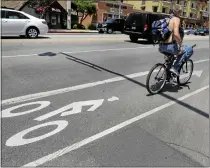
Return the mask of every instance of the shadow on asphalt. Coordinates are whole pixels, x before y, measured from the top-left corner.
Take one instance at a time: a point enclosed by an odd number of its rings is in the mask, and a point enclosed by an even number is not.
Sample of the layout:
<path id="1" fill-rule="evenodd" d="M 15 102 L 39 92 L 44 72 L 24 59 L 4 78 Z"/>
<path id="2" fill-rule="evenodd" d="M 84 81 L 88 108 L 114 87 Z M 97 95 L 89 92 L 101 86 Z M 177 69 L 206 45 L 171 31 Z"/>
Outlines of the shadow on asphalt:
<path id="1" fill-rule="evenodd" d="M 50 57 L 58 55 L 55 53 L 50 52 L 46 52 L 44 53 L 38 54 L 38 56 L 50 56 Z"/>
<path id="2" fill-rule="evenodd" d="M 78 58 L 68 54 L 64 53 L 61 52 L 61 54 L 65 55 L 67 59 L 84 65 L 92 68 L 99 71 L 103 71 L 101 70 L 108 72 L 122 77 L 133 83 L 134 83 L 140 86 L 145 88 L 146 90 L 146 85 L 140 82 L 128 77 L 124 75 L 110 70 L 105 68 L 92 63 Z M 209 118 L 209 114 L 199 109 L 181 101 L 164 93 L 165 92 L 171 92 L 169 91 L 175 92 L 173 91 L 179 92 L 177 91 L 184 88 L 179 86 L 175 87 L 170 86 L 170 83 L 168 86 L 167 84 L 162 93 L 160 93 L 158 94 L 172 101 L 174 101 L 178 104 L 183 106 L 197 113 L 198 114 L 202 115 L 204 117 Z M 152 95 L 148 95 L 146 96 L 150 96 Z M 153 96 L 155 96 L 154 94 Z"/>
<path id="3" fill-rule="evenodd" d="M 129 40 L 125 40 L 125 42 L 136 43 L 136 44 L 149 45 L 154 45 L 152 43 L 147 41 L 148 40 L 138 40 L 137 42 L 133 42 Z"/>
<path id="4" fill-rule="evenodd" d="M 29 39 L 33 40 L 40 39 L 48 39 L 51 37 L 42 37 L 42 36 L 35 38 L 37 39 L 29 38 L 28 38 L 24 36 L 6 36 L 8 37 L 5 36 L 0 38 L 3 39 Z"/>

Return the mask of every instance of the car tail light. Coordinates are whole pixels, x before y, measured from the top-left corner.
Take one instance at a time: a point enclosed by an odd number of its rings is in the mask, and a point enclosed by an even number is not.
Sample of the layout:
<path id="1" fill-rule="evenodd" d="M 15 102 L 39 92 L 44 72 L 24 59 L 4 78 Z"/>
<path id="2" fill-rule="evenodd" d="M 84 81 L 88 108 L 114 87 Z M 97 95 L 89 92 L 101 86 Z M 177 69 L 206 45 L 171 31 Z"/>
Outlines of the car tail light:
<path id="1" fill-rule="evenodd" d="M 148 28 L 148 25 L 146 23 L 144 26 L 144 30 L 145 32 Z"/>
<path id="2" fill-rule="evenodd" d="M 42 21 L 43 24 L 47 24 L 47 22 L 46 21 Z"/>

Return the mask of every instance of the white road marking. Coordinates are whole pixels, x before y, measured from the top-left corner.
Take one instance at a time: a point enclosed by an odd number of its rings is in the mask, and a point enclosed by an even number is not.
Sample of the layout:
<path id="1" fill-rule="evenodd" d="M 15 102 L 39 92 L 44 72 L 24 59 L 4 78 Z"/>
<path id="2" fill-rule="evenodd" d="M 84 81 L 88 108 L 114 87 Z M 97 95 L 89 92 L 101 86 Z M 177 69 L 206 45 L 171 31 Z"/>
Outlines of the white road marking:
<path id="1" fill-rule="evenodd" d="M 30 54 L 28 55 L 21 55 L 7 56 L 2 56 L 2 58 L 6 58 L 15 57 L 23 57 L 34 56 L 38 56 L 38 54 Z"/>
<path id="2" fill-rule="evenodd" d="M 62 113 L 61 116 L 65 116 L 74 114 L 81 113 L 82 111 L 82 107 L 85 106 L 92 106 L 86 111 L 93 111 L 95 110 L 103 104 L 104 100 L 105 99 L 100 99 L 98 100 L 93 100 L 85 101 L 75 102 L 65 106 L 61 108 L 56 110 L 43 115 L 36 118 L 34 120 L 38 121 L 42 121 L 49 118 L 61 113 Z M 71 110 L 68 109 L 73 109 Z"/>
<path id="3" fill-rule="evenodd" d="M 127 48 L 115 48 L 113 49 L 114 48 L 110 49 L 94 50 L 90 50 L 84 51 L 68 52 L 62 52 L 65 53 L 70 54 L 81 53 L 96 52 L 102 52 L 111 51 L 126 50 L 140 49 L 143 48 L 141 49 L 148 48 L 156 48 L 156 46 L 152 47 L 141 47 Z"/>
<path id="4" fill-rule="evenodd" d="M 63 52 L 62 53 L 71 54 L 87 53 L 94 52 L 100 52 L 113 51 L 126 50 L 141 49 L 150 48 L 148 49 L 152 48 L 156 48 L 159 46 L 149 46 L 151 47 L 147 46 L 149 47 L 142 47 L 126 48 L 113 48 L 109 49 L 95 50 L 91 50 L 79 51 L 75 51 L 67 52 L 69 51 Z M 22 57 L 28 57 L 35 56 L 39 56 L 39 54 L 29 54 L 27 55 L 22 55 L 6 56 L 2 56 L 2 58 L 7 58 Z M 207 48 L 210 46 L 203 46 L 199 47 L 196 47 L 195 50 L 198 49 Z M 57 52 L 59 53 L 55 53 L 58 54 L 61 52 Z"/>
<path id="5" fill-rule="evenodd" d="M 119 100 L 119 98 L 114 96 L 110 98 L 109 97 L 108 101 L 111 102 L 118 100 Z"/>
<path id="6" fill-rule="evenodd" d="M 201 77 L 201 75 L 203 71 L 204 70 L 196 70 L 198 71 L 193 71 L 193 74 L 191 75 L 194 75 L 198 77 Z"/>
<path id="7" fill-rule="evenodd" d="M 97 52 L 102 52 L 111 51 L 126 50 L 139 49 L 143 48 L 141 49 L 148 48 L 154 48 L 152 47 L 135 47 L 131 48 L 114 48 L 108 49 L 96 50 L 92 50 L 78 51 L 64 52 L 62 53 L 73 54 L 82 53 Z M 2 56 L 2 58 L 6 58 L 19 57 L 28 57 L 33 56 L 37 56 L 40 54 L 29 54 L 27 55 L 22 55 L 6 56 Z M 57 53 L 58 54 L 61 52 Z"/>
<path id="8" fill-rule="evenodd" d="M 36 99 L 50 96 L 60 94 L 69 92 L 83 89 L 93 87 L 100 85 L 106 84 L 109 83 L 121 81 L 127 79 L 124 77 L 116 77 L 112 78 L 100 81 L 89 83 L 73 86 L 60 89 L 53 90 L 44 92 L 40 92 L 38 93 L 26 95 L 18 97 L 8 99 L 4 100 L 2 100 L 2 106 L 7 105 L 13 104 L 26 101 L 32 100 Z M 134 78 L 144 76 L 148 74 L 149 72 L 150 71 L 146 71 L 144 72 L 140 72 L 127 75 L 124 75 L 129 78 Z M 209 61 L 209 59 L 204 59 L 206 60 L 200 60 L 196 62 L 196 61 L 193 63 L 199 63 Z"/>
<path id="9" fill-rule="evenodd" d="M 63 130 L 68 125 L 68 121 L 62 120 L 58 120 L 56 121 L 52 121 L 38 125 L 35 126 L 22 131 L 14 135 L 6 141 L 6 146 L 20 146 L 35 142 L 39 141 L 46 138 L 58 133 L 59 132 Z M 41 135 L 37 137 L 26 139 L 22 138 L 28 133 L 43 127 L 50 126 L 52 125 L 57 125 L 57 128 L 50 132 L 43 135 Z"/>
<path id="10" fill-rule="evenodd" d="M 63 93 L 65 93 L 73 91 L 79 90 L 96 86 L 109 83 L 125 80 L 127 78 L 121 77 L 115 77 L 113 78 L 112 78 L 100 81 L 89 83 L 78 85 L 70 87 L 60 89 L 49 91 L 32 94 L 18 97 L 4 100 L 2 102 L 2 106 L 12 104 L 36 99 L 46 97 Z M 148 71 L 144 71 L 146 72 L 141 72 L 128 75 L 125 77 L 132 78 L 143 76 L 148 74 Z"/>
<path id="11" fill-rule="evenodd" d="M 70 152 L 86 145 L 105 136 L 110 134 L 123 128 L 146 117 L 166 108 L 175 104 L 180 101 L 182 101 L 184 100 L 209 88 L 209 85 L 208 85 L 201 88 L 183 96 L 179 98 L 175 101 L 171 101 L 167 103 L 153 109 L 135 117 L 121 123 L 115 126 L 101 132 L 83 140 L 72 145 L 68 146 L 53 153 L 45 156 L 39 159 L 24 165 L 23 167 L 29 166 L 34 167 L 41 165 L 52 160 Z"/>
<path id="12" fill-rule="evenodd" d="M 17 116 L 23 115 L 37 111 L 42 109 L 48 106 L 51 103 L 48 101 L 39 101 L 37 102 L 33 102 L 22 104 L 8 108 L 3 110 L 2 113 L 2 118 L 7 118 Z M 21 107 L 23 107 L 31 105 L 35 105 L 37 104 L 41 105 L 40 106 L 33 109 L 22 112 L 18 112 L 12 113 L 10 112 Z"/>
<path id="13" fill-rule="evenodd" d="M 204 62 L 209 61 L 209 59 L 205 59 L 203 60 L 193 61 L 194 65 L 196 63 L 200 63 Z"/>

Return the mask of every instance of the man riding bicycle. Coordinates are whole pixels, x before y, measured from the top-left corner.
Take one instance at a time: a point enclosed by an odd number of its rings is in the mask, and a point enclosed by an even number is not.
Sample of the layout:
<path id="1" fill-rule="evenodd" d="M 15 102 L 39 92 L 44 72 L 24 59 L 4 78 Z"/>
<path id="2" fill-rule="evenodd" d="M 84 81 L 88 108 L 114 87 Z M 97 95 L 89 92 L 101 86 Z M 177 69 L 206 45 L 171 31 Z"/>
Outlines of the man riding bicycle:
<path id="1" fill-rule="evenodd" d="M 193 48 L 190 46 L 185 46 L 187 45 L 182 46 L 182 42 L 184 35 L 180 36 L 180 16 L 182 11 L 182 7 L 180 6 L 174 6 L 172 10 L 172 14 L 170 18 L 171 18 L 169 22 L 168 27 L 171 32 L 171 33 L 168 39 L 164 41 L 160 42 L 159 48 L 159 52 L 163 53 L 167 53 L 172 54 L 177 56 L 177 58 L 174 64 L 171 68 L 170 71 L 176 75 L 179 76 L 178 69 L 183 59 L 192 57 L 193 52 Z"/>

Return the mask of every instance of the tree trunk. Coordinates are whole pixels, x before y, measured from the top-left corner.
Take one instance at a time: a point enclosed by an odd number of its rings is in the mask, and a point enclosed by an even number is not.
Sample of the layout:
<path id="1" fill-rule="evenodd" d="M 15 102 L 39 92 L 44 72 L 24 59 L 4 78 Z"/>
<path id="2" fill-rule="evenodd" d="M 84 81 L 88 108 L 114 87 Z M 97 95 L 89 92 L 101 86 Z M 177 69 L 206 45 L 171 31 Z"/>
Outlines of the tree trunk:
<path id="1" fill-rule="evenodd" d="M 83 20 L 84 14 L 83 12 L 81 19 L 80 18 L 80 23 L 81 25 Z"/>
<path id="2" fill-rule="evenodd" d="M 85 18 L 83 14 L 84 19 L 83 17 L 81 20 L 81 23 L 79 24 L 83 24 L 82 23 L 86 18 L 88 15 L 87 13 L 85 16 Z"/>

